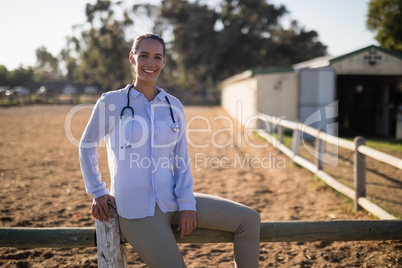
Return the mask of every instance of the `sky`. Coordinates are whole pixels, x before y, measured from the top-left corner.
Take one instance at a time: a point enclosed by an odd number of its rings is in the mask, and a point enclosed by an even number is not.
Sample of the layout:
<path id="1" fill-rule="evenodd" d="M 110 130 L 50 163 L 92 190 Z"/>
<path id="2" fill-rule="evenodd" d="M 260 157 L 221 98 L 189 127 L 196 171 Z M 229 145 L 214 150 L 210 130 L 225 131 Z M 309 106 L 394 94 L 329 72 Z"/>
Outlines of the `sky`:
<path id="1" fill-rule="evenodd" d="M 95 0 L 0 0 L 0 65 L 5 65 L 10 71 L 21 66 L 26 67 L 35 65 L 36 59 L 35 50 L 44 45 L 55 57 L 66 44 L 66 36 L 74 35 L 73 25 L 77 25 L 86 21 L 85 10 L 86 3 L 95 3 Z M 373 44 L 378 45 L 374 38 L 375 34 L 367 30 L 365 24 L 369 0 L 269 0 L 276 5 L 284 4 L 290 13 L 282 20 L 283 25 L 288 25 L 289 19 L 294 19 L 307 30 L 314 30 L 318 32 L 320 41 L 328 47 L 327 52 L 335 57 Z M 141 0 L 124 1 L 127 6 Z M 214 0 L 204 0 L 210 3 Z"/>

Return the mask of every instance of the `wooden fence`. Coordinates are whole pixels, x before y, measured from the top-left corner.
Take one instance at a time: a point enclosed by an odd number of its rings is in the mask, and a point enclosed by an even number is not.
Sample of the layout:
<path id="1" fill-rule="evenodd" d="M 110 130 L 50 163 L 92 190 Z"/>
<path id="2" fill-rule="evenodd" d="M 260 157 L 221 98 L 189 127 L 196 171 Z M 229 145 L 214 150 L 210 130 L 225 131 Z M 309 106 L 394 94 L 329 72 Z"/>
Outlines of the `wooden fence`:
<path id="1" fill-rule="evenodd" d="M 26 105 L 29 104 L 68 104 L 89 103 L 95 103 L 98 98 L 99 98 L 100 94 L 42 94 L 44 95 L 38 94 L 25 94 L 21 95 L 0 95 L 0 106 Z"/>
<path id="2" fill-rule="evenodd" d="M 335 190 L 354 200 L 354 206 L 355 210 L 365 209 L 380 219 L 396 219 L 396 217 L 390 214 L 366 198 L 366 156 L 367 156 L 397 168 L 402 169 L 402 159 L 384 153 L 366 146 L 364 137 L 356 137 L 353 142 L 328 134 L 318 129 L 313 128 L 301 123 L 285 120 L 281 118 L 260 113 L 257 117 L 268 125 L 268 129 L 257 129 L 257 134 L 268 141 L 285 154 L 292 159 L 292 161 L 302 166 L 310 171 Z M 324 171 L 324 150 L 325 142 L 343 148 L 354 151 L 354 189 L 343 184 L 325 172 Z M 312 163 L 299 155 L 300 141 L 303 133 L 310 135 L 315 138 L 316 163 Z M 292 148 L 287 147 L 283 144 L 284 128 L 293 130 L 292 143 Z M 277 138 L 275 138 L 275 131 L 276 129 Z"/>
<path id="3" fill-rule="evenodd" d="M 269 141 L 276 147 L 293 159 L 294 162 L 308 169 L 323 180 L 330 186 L 354 200 L 356 209 L 364 208 L 383 220 L 344 220 L 322 221 L 297 221 L 261 222 L 261 242 L 301 242 L 324 241 L 356 241 L 379 240 L 402 240 L 402 222 L 365 198 L 365 155 L 402 169 L 402 160 L 365 146 L 364 138 L 358 137 L 352 142 L 332 136 L 302 124 L 285 120 L 275 117 L 261 114 L 260 118 L 270 124 L 275 125 L 278 133 L 278 139 L 274 138 L 273 127 L 269 127 L 270 131 L 260 130 L 258 134 Z M 113 218 L 108 222 L 102 223 L 96 220 L 96 228 L 28 228 L 10 227 L 0 228 L 0 247 L 35 248 L 80 248 L 97 246 L 98 256 L 98 264 L 100 268 L 118 268 L 127 267 L 126 256 L 126 243 L 120 233 L 117 212 L 111 208 Z M 323 171 L 324 159 L 319 154 L 314 164 L 299 156 L 301 133 L 306 133 L 316 138 L 316 152 L 323 152 L 324 141 L 347 149 L 355 151 L 354 164 L 355 191 L 339 182 Z M 173 229 L 178 243 L 224 243 L 233 242 L 233 234 L 221 231 L 197 228 L 188 236 L 181 238 L 175 227 Z M 293 143 L 291 150 L 283 144 L 284 128 L 293 129 Z"/>
<path id="4" fill-rule="evenodd" d="M 120 268 L 127 267 L 126 254 L 126 243 L 120 233 L 117 212 L 111 207 L 112 220 L 102 223 L 96 219 L 96 228 L 20 228 L 16 227 L 0 228 L 0 247 L 35 248 L 84 248 L 97 246 L 99 268 Z M 324 241 L 354 241 L 383 240 L 402 240 L 402 220 L 335 220 L 333 221 L 293 221 L 271 222 L 261 222 L 260 242 L 301 242 Z M 233 243 L 233 233 L 199 228 L 195 229 L 191 235 L 181 238 L 175 227 L 173 227 L 177 243 Z"/>

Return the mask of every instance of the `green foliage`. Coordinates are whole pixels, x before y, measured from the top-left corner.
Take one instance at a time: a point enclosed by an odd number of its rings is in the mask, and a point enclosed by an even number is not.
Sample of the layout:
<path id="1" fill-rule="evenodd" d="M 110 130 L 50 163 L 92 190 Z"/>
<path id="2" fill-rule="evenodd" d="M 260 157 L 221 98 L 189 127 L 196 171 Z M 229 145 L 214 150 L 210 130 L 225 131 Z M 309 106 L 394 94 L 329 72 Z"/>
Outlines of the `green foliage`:
<path id="1" fill-rule="evenodd" d="M 33 81 L 34 73 L 34 69 L 31 67 L 25 68 L 21 66 L 11 72 L 10 76 L 11 82 L 10 86 L 16 86 L 25 84 L 31 82 L 29 81 Z"/>
<path id="2" fill-rule="evenodd" d="M 178 76 L 176 80 L 177 86 L 187 89 L 192 89 L 193 93 L 204 97 L 206 93 L 206 87 L 211 86 L 217 79 L 221 70 L 218 71 L 219 47 L 216 47 L 218 37 L 213 28 L 218 17 L 216 13 L 210 9 L 205 5 L 192 4 L 185 1 L 162 1 L 161 13 L 159 18 L 156 23 L 156 28 L 158 32 L 164 32 L 173 28 L 174 39 L 170 45 L 171 49 L 167 52 L 173 56 L 167 61 L 167 65 L 172 66 L 172 63 L 176 68 Z M 175 75 L 167 70 L 165 73 L 171 75 Z"/>
<path id="3" fill-rule="evenodd" d="M 128 35 L 128 30 L 137 30 L 153 24 L 153 31 L 164 37 L 167 42 L 167 62 L 159 80 L 160 84 L 168 90 L 177 89 L 194 99 L 194 95 L 205 101 L 209 93 L 218 94 L 218 83 L 227 78 L 248 69 L 268 68 L 274 66 L 287 65 L 326 54 L 326 47 L 318 41 L 318 34 L 314 31 L 307 31 L 299 26 L 295 20 L 289 29 L 284 29 L 278 22 L 288 12 L 284 6 L 275 6 L 267 0 L 221 0 L 209 6 L 198 0 L 162 0 L 161 5 L 157 6 L 145 3 L 134 4 L 130 10 L 124 10 L 121 5 L 122 1 L 112 1 L 98 0 L 94 3 L 88 3 L 85 8 L 86 22 L 80 25 L 74 26 L 77 34 L 67 38 L 66 46 L 62 49 L 59 55 L 54 56 L 43 47 L 36 49 L 37 63 L 34 68 L 17 70 L 11 75 L 26 80 L 29 75 L 39 82 L 57 79 L 63 79 L 73 82 L 93 84 L 105 91 L 119 88 L 132 80 L 128 57 L 132 41 L 137 36 Z M 8 71 L 0 68 L 0 79 L 6 81 L 11 79 Z"/>
<path id="4" fill-rule="evenodd" d="M 34 70 L 35 74 L 35 80 L 39 81 L 43 81 L 54 80 L 60 77 L 59 62 L 57 58 L 55 57 L 49 52 L 48 53 L 47 49 L 43 46 L 36 50 L 37 63 Z"/>
<path id="5" fill-rule="evenodd" d="M 82 31 L 81 38 L 71 38 L 70 41 L 75 45 L 75 50 L 79 52 L 79 59 L 75 60 L 69 56 L 68 49 L 65 58 L 69 60 L 66 65 L 69 72 L 68 76 L 80 82 L 99 85 L 104 90 L 116 89 L 130 80 L 130 65 L 128 59 L 128 54 L 130 50 L 130 43 L 126 41 L 124 26 L 131 24 L 126 16 L 123 23 L 114 18 L 114 12 L 110 1 L 102 1 L 98 0 L 94 5 L 87 4 L 86 9 L 87 21 L 91 23 L 90 29 Z M 96 17 L 100 26 L 96 27 L 94 21 Z"/>
<path id="6" fill-rule="evenodd" d="M 279 19 L 287 12 L 284 6 L 277 7 L 262 0 L 249 1 L 245 0 L 221 0 L 219 8 L 205 5 L 197 1 L 185 1 L 163 0 L 160 13 L 155 26 L 157 32 L 167 32 L 172 33 L 174 37 L 171 44 L 171 50 L 173 63 L 177 68 L 179 76 L 177 80 L 182 88 L 192 88 L 194 92 L 204 98 L 209 89 L 216 87 L 217 83 L 231 76 L 248 69 L 265 68 L 275 66 L 286 65 L 324 55 L 327 48 L 317 40 L 318 36 L 315 31 L 306 31 L 293 22 L 291 29 L 283 29 L 279 24 Z"/>
<path id="7" fill-rule="evenodd" d="M 10 73 L 5 65 L 0 65 L 0 86 L 10 85 Z"/>
<path id="8" fill-rule="evenodd" d="M 7 86 L 12 87 L 22 85 L 30 82 L 34 80 L 34 68 L 30 67 L 25 68 L 21 66 L 17 68 L 14 70 L 9 71 L 4 65 L 0 65 L 0 86 Z"/>
<path id="9" fill-rule="evenodd" d="M 374 138 L 370 138 L 366 140 L 366 145 L 380 151 L 391 152 L 402 153 L 402 139 L 388 139 Z"/>
<path id="10" fill-rule="evenodd" d="M 4 66 L 0 64 L 0 86 L 7 86 L 11 87 L 30 84 L 35 81 L 41 82 L 45 82 L 49 80 L 60 78 L 60 71 L 58 65 L 58 59 L 48 52 L 45 47 L 41 47 L 36 50 L 37 61 L 36 66 L 32 67 L 33 66 L 26 67 L 20 66 L 13 70 L 9 70 Z"/>
<path id="11" fill-rule="evenodd" d="M 396 154 L 402 153 L 402 139 L 398 139 L 380 138 L 376 138 L 368 137 L 370 138 L 366 138 L 366 144 L 368 147 L 391 154 L 394 153 L 398 153 Z M 353 141 L 353 138 L 347 137 L 341 137 L 348 140 Z"/>
<path id="12" fill-rule="evenodd" d="M 402 0 L 372 0 L 369 2 L 369 6 L 366 24 L 369 30 L 377 32 L 376 39 L 380 44 L 380 45 L 384 47 L 398 52 L 402 52 Z"/>

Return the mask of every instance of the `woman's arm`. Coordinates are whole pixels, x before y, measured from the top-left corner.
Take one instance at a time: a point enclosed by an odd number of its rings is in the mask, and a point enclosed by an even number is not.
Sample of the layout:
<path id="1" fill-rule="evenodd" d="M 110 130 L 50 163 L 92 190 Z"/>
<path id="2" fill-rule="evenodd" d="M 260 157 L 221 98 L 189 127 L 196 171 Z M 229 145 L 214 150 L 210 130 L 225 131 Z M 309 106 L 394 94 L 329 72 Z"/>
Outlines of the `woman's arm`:
<path id="1" fill-rule="evenodd" d="M 184 115 L 183 108 L 180 109 L 181 112 L 177 112 L 178 117 L 176 120 L 180 126 L 180 133 L 176 144 L 173 151 L 173 170 L 175 182 L 175 190 L 174 188 L 177 203 L 179 207 L 179 211 L 188 210 L 196 210 L 195 203 L 195 198 L 193 192 L 193 180 L 188 153 L 186 134 L 185 123 L 185 119 Z"/>
<path id="2" fill-rule="evenodd" d="M 187 143 L 185 119 L 183 107 L 181 105 L 177 120 L 180 126 L 180 133 L 178 141 L 175 146 L 173 154 L 174 160 L 173 169 L 175 181 L 175 193 L 179 209 L 179 223 L 178 230 L 180 230 L 181 236 L 188 235 L 196 228 L 196 204 L 193 192 L 193 179 L 190 166 Z"/>
<path id="3" fill-rule="evenodd" d="M 108 127 L 105 111 L 106 109 L 105 96 L 103 95 L 97 102 L 94 107 L 90 118 L 85 129 L 80 141 L 79 148 L 79 157 L 81 170 L 86 188 L 86 192 L 93 195 L 95 198 L 110 193 L 106 188 L 106 183 L 102 181 L 101 174 L 99 170 L 99 166 L 97 149 L 100 141 L 106 134 Z"/>
<path id="4" fill-rule="evenodd" d="M 109 118 L 113 115 L 108 107 L 106 93 L 96 103 L 92 112 L 91 116 L 82 136 L 79 147 L 79 157 L 81 169 L 87 193 L 92 194 L 94 199 L 92 206 L 92 213 L 95 218 L 101 220 L 101 221 L 106 220 L 111 216 L 108 207 L 108 201 L 115 207 L 115 202 L 114 197 L 109 194 L 109 191 L 106 187 L 106 183 L 102 181 L 102 177 L 99 169 L 98 154 L 97 150 L 99 143 L 110 131 Z"/>

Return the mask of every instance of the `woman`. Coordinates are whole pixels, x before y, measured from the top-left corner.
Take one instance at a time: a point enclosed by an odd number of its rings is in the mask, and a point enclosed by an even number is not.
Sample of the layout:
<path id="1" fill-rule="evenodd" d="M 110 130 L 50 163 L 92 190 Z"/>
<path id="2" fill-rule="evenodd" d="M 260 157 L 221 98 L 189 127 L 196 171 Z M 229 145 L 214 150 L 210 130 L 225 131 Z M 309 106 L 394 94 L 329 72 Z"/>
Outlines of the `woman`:
<path id="1" fill-rule="evenodd" d="M 179 100 L 168 94 L 162 89 L 156 86 L 156 81 L 165 64 L 165 42 L 156 34 L 143 34 L 136 39 L 130 52 L 129 58 L 135 73 L 134 83 L 120 90 L 105 93 L 97 102 L 81 140 L 79 153 L 82 172 L 87 192 L 93 195 L 92 213 L 95 218 L 102 221 L 111 217 L 108 208 L 110 202 L 117 209 L 121 231 L 145 263 L 150 267 L 186 267 L 171 228 L 171 224 L 177 225 L 182 237 L 191 233 L 197 227 L 234 232 L 234 251 L 235 267 L 258 267 L 260 227 L 260 217 L 256 211 L 244 205 L 226 199 L 192 192 L 193 182 L 189 164 L 183 107 Z M 111 192 L 106 188 L 98 168 L 97 146 L 103 137 L 106 142 L 111 180 Z"/>

